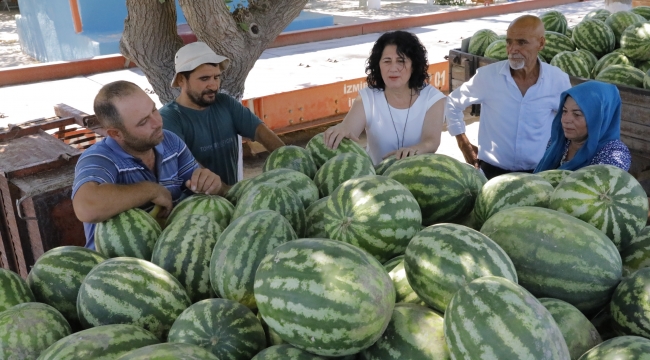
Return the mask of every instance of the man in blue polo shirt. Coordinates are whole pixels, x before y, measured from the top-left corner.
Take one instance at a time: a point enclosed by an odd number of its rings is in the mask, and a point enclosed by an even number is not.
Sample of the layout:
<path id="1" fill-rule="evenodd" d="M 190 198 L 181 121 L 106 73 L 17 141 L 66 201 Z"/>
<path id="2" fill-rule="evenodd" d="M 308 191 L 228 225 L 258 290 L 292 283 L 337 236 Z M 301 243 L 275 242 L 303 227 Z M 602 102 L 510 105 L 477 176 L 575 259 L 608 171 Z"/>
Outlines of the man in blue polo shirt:
<path id="1" fill-rule="evenodd" d="M 183 141 L 176 135 L 162 128 L 162 119 L 154 103 L 146 93 L 135 84 L 125 81 L 116 81 L 102 87 L 94 100 L 94 111 L 100 123 L 108 135 L 105 139 L 86 150 L 77 163 L 72 193 L 74 211 L 79 220 L 84 222 L 87 248 L 94 249 L 94 235 L 95 223 L 104 221 L 120 213 L 136 207 L 149 209 L 156 205 L 162 207 L 159 216 L 166 217 L 174 206 L 188 190 L 195 193 L 220 194 L 223 189 L 219 176 L 208 170 L 199 166 Z"/>

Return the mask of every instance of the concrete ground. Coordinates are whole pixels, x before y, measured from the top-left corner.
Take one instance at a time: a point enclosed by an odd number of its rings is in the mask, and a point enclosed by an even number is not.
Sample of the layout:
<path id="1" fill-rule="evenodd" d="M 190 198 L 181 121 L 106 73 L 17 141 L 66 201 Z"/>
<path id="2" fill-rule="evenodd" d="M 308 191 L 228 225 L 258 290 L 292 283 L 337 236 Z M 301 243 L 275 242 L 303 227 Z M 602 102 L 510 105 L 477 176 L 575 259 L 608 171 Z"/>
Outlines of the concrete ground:
<path id="1" fill-rule="evenodd" d="M 374 42 L 380 34 L 368 34 L 360 36 L 268 49 L 263 53 L 248 76 L 244 98 L 252 98 L 345 80 L 364 77 L 365 61 Z M 0 127 L 23 122 L 34 119 L 54 116 L 53 105 L 63 103 L 92 114 L 92 100 L 102 85 L 120 79 L 132 81 L 144 88 L 151 88 L 147 80 L 138 68 L 53 81 L 0 88 Z M 339 25 L 443 11 L 451 11 L 457 7 L 428 5 L 426 0 L 382 0 L 382 8 L 378 10 L 366 10 L 358 8 L 359 0 L 311 0 L 305 10 L 335 15 L 335 23 Z M 523 12 L 407 29 L 417 34 L 427 49 L 430 63 L 442 62 L 450 49 L 459 48 L 462 40 L 480 29 L 489 28 L 503 35 L 509 23 Z M 571 26 L 575 25 L 587 12 L 604 6 L 603 0 L 596 0 L 569 4 L 552 8 L 565 14 Z M 454 138 L 444 131 L 439 152 L 463 160 Z M 303 145 L 314 134 L 325 129 L 319 129 L 291 134 L 285 137 L 285 142 Z M 10 22 L 0 22 L 0 41 L 12 41 L 15 31 L 15 22 L 12 30 Z M 255 171 L 266 155 L 259 155 L 255 158 L 247 159 L 248 177 L 255 174 L 250 172 L 251 166 Z M 467 125 L 467 135 L 471 141 L 476 142 L 478 122 Z M 551 9 L 539 9 L 528 13 L 539 15 Z M 0 49 L 17 56 L 15 49 Z M 156 95 L 152 95 L 152 99 L 162 107 Z M 1 53 L 0 66 L 5 60 L 5 53 Z M 24 59 L 24 63 L 29 63 L 30 59 Z"/>

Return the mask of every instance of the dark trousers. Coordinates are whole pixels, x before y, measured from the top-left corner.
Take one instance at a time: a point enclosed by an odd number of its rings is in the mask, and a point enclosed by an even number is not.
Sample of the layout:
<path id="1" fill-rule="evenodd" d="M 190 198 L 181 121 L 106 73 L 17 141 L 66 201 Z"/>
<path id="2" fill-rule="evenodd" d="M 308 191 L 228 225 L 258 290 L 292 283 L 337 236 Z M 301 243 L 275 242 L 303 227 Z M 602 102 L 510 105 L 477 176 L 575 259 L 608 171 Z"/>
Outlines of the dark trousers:
<path id="1" fill-rule="evenodd" d="M 533 173 L 534 169 L 530 170 L 519 170 L 515 171 L 511 170 L 507 170 L 493 165 L 486 162 L 482 160 L 479 160 L 479 166 L 482 170 L 488 180 L 489 180 L 497 176 L 505 174 L 514 172 Z"/>

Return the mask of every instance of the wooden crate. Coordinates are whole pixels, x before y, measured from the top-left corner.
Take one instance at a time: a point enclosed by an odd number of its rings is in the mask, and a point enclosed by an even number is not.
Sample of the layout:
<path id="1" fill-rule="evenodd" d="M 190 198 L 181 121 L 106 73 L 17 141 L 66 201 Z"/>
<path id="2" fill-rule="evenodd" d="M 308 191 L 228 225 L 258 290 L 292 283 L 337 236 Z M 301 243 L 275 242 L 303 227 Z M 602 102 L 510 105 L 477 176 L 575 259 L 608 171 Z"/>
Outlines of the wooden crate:
<path id="1" fill-rule="evenodd" d="M 628 147 L 632 155 L 632 165 L 629 172 L 639 180 L 648 194 L 650 194 L 650 176 L 647 175 L 650 170 L 650 90 L 618 85 L 622 103 L 621 116 L 621 139 Z M 450 51 L 448 58 L 449 64 L 449 83 L 452 91 L 470 79 L 475 73 L 478 68 L 498 61 L 497 60 L 473 55 L 456 49 Z M 581 78 L 570 76 L 571 85 L 576 85 L 589 80 Z M 471 114 L 476 116 L 480 115 L 480 105 L 473 105 Z"/>

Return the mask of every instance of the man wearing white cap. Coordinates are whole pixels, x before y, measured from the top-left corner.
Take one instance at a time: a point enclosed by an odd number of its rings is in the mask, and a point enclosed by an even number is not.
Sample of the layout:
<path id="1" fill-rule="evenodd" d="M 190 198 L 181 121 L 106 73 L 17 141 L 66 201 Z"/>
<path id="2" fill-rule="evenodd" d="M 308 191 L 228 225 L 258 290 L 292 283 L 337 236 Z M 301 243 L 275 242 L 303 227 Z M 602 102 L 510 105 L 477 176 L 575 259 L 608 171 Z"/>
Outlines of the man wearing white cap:
<path id="1" fill-rule="evenodd" d="M 175 133 L 185 142 L 196 159 L 203 166 L 220 176 L 223 183 L 232 186 L 239 180 L 238 171 L 238 161 L 240 157 L 240 143 L 238 135 L 258 141 L 270 152 L 284 144 L 256 115 L 231 96 L 219 92 L 222 72 L 228 68 L 230 62 L 228 58 L 218 55 L 204 42 L 195 42 L 186 45 L 177 52 L 175 58 L 175 74 L 171 86 L 181 88 L 181 93 L 177 98 L 160 109 L 163 120 L 164 128 Z"/>

